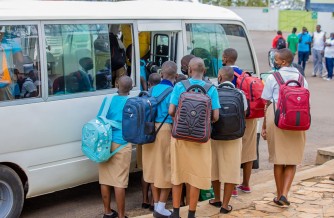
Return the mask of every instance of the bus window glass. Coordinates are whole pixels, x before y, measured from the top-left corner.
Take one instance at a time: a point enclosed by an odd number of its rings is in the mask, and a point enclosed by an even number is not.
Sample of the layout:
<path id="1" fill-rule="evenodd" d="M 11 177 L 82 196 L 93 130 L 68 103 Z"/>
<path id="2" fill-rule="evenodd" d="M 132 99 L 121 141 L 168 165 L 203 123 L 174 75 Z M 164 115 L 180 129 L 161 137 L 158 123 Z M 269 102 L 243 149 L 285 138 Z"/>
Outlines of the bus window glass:
<path id="1" fill-rule="evenodd" d="M 50 86 L 50 95 L 59 95 L 86 92 L 93 92 L 97 90 L 102 90 L 114 88 L 119 77 L 126 74 L 126 57 L 125 48 L 120 38 L 120 24 L 67 24 L 61 25 L 57 24 L 55 25 L 45 25 L 45 30 L 47 49 L 46 53 L 48 70 L 48 75 Z"/>
<path id="2" fill-rule="evenodd" d="M 154 46 L 155 50 L 154 53 L 153 62 L 159 67 L 161 67 L 164 62 L 169 60 L 169 39 L 168 35 L 162 34 L 155 34 L 154 37 Z"/>
<path id="3" fill-rule="evenodd" d="M 233 48 L 237 50 L 238 54 L 238 58 L 236 63 L 241 69 L 254 72 L 254 66 L 250 48 L 244 30 L 241 26 L 234 24 L 224 24 L 193 23 L 189 24 L 186 24 L 187 50 L 187 54 L 192 54 L 203 59 L 205 63 L 207 69 L 206 76 L 213 77 L 217 77 L 218 71 L 222 66 L 222 52 L 227 48 Z"/>
<path id="4" fill-rule="evenodd" d="M 0 95 L 0 101 L 8 101 L 18 99 L 37 97 L 41 97 L 41 86 L 39 60 L 39 54 L 38 33 L 36 25 L 2 25 L 0 28 Z"/>

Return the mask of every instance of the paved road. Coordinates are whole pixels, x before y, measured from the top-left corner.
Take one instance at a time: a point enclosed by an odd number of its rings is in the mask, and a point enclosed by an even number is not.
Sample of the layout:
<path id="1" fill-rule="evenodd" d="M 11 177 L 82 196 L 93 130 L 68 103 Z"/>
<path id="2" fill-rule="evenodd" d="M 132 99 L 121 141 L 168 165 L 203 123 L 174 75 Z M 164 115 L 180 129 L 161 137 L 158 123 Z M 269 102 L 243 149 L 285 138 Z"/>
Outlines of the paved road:
<path id="1" fill-rule="evenodd" d="M 93 183 L 75 188 L 27 200 L 22 213 L 22 217 L 27 218 L 50 217 L 81 217 L 86 218 L 97 217 L 101 217 L 103 212 L 102 203 L 100 198 L 99 187 L 97 183 Z M 333 145 L 334 139 L 333 128 L 334 118 L 332 114 L 334 106 L 334 82 L 326 81 L 320 78 L 316 78 L 310 77 L 313 65 L 311 60 L 307 65 L 306 76 L 310 86 L 311 94 L 312 125 L 310 130 L 307 135 L 307 142 L 305 152 L 304 165 L 309 165 L 314 163 L 316 155 L 317 148 L 329 146 Z M 131 175 L 130 182 L 126 197 L 127 201 L 126 206 L 128 216 L 133 216 L 148 213 L 140 208 L 141 203 L 140 180 L 140 174 L 136 173 Z M 271 45 L 271 40 L 276 32 L 251 32 L 251 36 L 257 55 L 261 73 L 269 70 L 267 58 L 268 47 Z M 260 169 L 256 171 L 272 169 L 272 165 L 267 162 L 268 156 L 266 142 L 260 141 Z"/>

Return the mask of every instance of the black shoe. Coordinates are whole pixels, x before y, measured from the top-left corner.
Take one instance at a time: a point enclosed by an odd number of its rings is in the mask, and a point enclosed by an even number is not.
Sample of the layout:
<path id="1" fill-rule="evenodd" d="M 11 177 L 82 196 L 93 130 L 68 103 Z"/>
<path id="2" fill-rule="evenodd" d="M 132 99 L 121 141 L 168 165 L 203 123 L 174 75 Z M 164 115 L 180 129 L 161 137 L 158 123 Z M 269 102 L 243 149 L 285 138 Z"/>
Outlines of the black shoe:
<path id="1" fill-rule="evenodd" d="M 144 209 L 149 209 L 150 205 L 149 203 L 142 203 L 141 207 Z"/>
<path id="2" fill-rule="evenodd" d="M 150 205 L 149 207 L 149 211 L 152 211 L 153 213 L 154 209 L 154 205 Z"/>
<path id="3" fill-rule="evenodd" d="M 103 218 L 117 218 L 118 217 L 118 213 L 114 210 L 112 208 L 111 212 L 112 210 L 112 214 L 111 215 L 107 215 L 105 214 L 104 213 Z"/>
<path id="4" fill-rule="evenodd" d="M 273 202 L 279 206 L 283 206 L 283 205 L 278 199 L 277 201 L 277 197 L 276 196 L 273 200 Z"/>
<path id="5" fill-rule="evenodd" d="M 229 205 L 228 206 L 230 209 L 229 210 L 222 207 L 221 206 L 220 213 L 225 214 L 227 214 L 231 212 L 233 208 L 231 207 L 233 206 Z"/>
<path id="6" fill-rule="evenodd" d="M 163 215 L 158 212 L 154 210 L 153 215 L 153 217 L 158 218 L 167 218 L 170 216 Z"/>
<path id="7" fill-rule="evenodd" d="M 213 201 L 209 200 L 209 204 L 215 207 L 220 208 L 222 206 L 222 202 L 221 201 L 215 202 L 211 202 Z M 213 200 L 214 200 L 214 199 L 213 198 Z"/>
<path id="8" fill-rule="evenodd" d="M 285 205 L 289 206 L 290 204 L 290 203 L 285 196 L 282 195 L 278 201 L 283 205 Z"/>

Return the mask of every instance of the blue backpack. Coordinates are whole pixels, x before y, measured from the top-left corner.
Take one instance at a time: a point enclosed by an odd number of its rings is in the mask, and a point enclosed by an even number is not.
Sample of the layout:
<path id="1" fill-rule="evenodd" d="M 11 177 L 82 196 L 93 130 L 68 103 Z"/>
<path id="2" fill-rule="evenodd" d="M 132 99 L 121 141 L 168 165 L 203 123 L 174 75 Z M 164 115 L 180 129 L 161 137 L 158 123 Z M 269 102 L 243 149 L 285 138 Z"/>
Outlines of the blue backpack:
<path id="1" fill-rule="evenodd" d="M 162 93 L 157 97 L 152 97 L 151 92 L 142 91 L 137 97 L 129 98 L 126 102 L 123 111 L 122 129 L 127 130 L 123 132 L 123 136 L 124 140 L 134 144 L 145 144 L 154 142 L 157 134 L 165 120 L 167 119 L 168 115 L 165 118 L 157 130 L 155 130 L 155 120 L 157 112 L 157 105 L 161 102 L 172 92 L 173 88 L 169 87 Z"/>
<path id="2" fill-rule="evenodd" d="M 97 163 L 105 162 L 106 161 L 120 150 L 128 144 L 119 146 L 115 151 L 111 152 L 112 138 L 112 127 L 120 129 L 122 128 L 121 123 L 111 120 L 107 120 L 106 116 L 110 107 L 112 99 L 112 95 L 111 97 L 107 97 L 103 104 L 101 105 L 102 111 L 97 117 L 91 120 L 84 125 L 82 129 L 82 146 L 81 148 L 83 153 L 91 160 Z"/>

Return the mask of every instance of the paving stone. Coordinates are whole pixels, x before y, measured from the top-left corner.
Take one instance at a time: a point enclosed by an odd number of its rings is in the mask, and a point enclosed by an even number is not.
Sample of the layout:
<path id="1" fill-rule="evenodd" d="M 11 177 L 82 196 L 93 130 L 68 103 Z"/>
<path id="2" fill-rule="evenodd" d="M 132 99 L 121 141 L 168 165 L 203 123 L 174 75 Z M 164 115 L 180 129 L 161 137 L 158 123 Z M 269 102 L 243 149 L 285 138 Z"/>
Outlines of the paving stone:
<path id="1" fill-rule="evenodd" d="M 264 198 L 263 201 L 265 201 L 272 202 L 274 198 L 275 197 L 277 196 L 273 196 L 272 198 Z"/>
<path id="2" fill-rule="evenodd" d="M 315 186 L 315 187 L 326 188 L 330 189 L 334 189 L 334 184 L 318 184 L 316 185 Z"/>
<path id="3" fill-rule="evenodd" d="M 267 193 L 262 196 L 265 198 L 269 198 L 273 199 L 276 195 L 272 193 Z"/>
<path id="4" fill-rule="evenodd" d="M 285 209 L 285 208 L 273 206 L 266 204 L 256 204 L 255 207 L 257 211 L 260 211 L 270 213 L 280 213 L 284 211 Z"/>
<path id="5" fill-rule="evenodd" d="M 300 184 L 300 185 L 308 187 L 310 187 L 318 183 L 314 182 L 303 182 L 301 183 Z"/>
<path id="6" fill-rule="evenodd" d="M 321 217 L 319 215 L 315 214 L 302 213 L 298 213 L 298 217 L 301 218 L 316 218 Z"/>
<path id="7" fill-rule="evenodd" d="M 333 192 L 334 194 L 334 189 L 327 188 L 313 187 L 305 187 L 305 190 L 309 191 L 318 192 Z"/>
<path id="8" fill-rule="evenodd" d="M 320 205 L 320 207 L 318 206 L 303 205 L 299 206 L 295 209 L 300 212 L 304 212 L 314 214 L 321 214 L 323 213 L 323 209 Z"/>
<path id="9" fill-rule="evenodd" d="M 312 191 L 303 189 L 297 191 L 293 194 L 305 195 L 308 195 L 312 193 Z"/>
<path id="10" fill-rule="evenodd" d="M 330 192 L 324 192 L 323 194 L 323 198 L 334 198 L 334 194 Z"/>
<path id="11" fill-rule="evenodd" d="M 295 214 L 296 216 L 298 212 L 291 208 L 289 208 L 289 209 L 283 212 L 282 213 L 283 216 L 288 217 L 295 217 Z"/>
<path id="12" fill-rule="evenodd" d="M 334 217 L 334 207 L 332 206 L 326 209 L 324 209 L 324 216 L 333 217 Z"/>
<path id="13" fill-rule="evenodd" d="M 314 201 L 319 199 L 320 198 L 322 197 L 318 196 L 313 196 L 309 195 L 311 196 L 305 195 L 294 195 L 294 197 L 302 200 L 309 201 Z"/>
<path id="14" fill-rule="evenodd" d="M 328 180 L 323 180 L 319 183 L 326 184 L 333 184 L 334 186 L 334 181 L 329 180 L 327 179 Z"/>
<path id="15" fill-rule="evenodd" d="M 270 200 L 264 200 L 260 201 L 253 201 L 254 204 L 266 204 L 272 201 L 273 200 L 268 201 Z"/>
<path id="16" fill-rule="evenodd" d="M 334 205 L 333 202 L 333 200 L 331 199 L 328 199 L 324 200 L 319 200 L 310 202 L 311 205 L 322 205 L 320 206 Z"/>
<path id="17" fill-rule="evenodd" d="M 298 198 L 292 197 L 291 196 L 288 200 L 292 203 L 301 204 L 305 202 L 304 200 Z"/>

